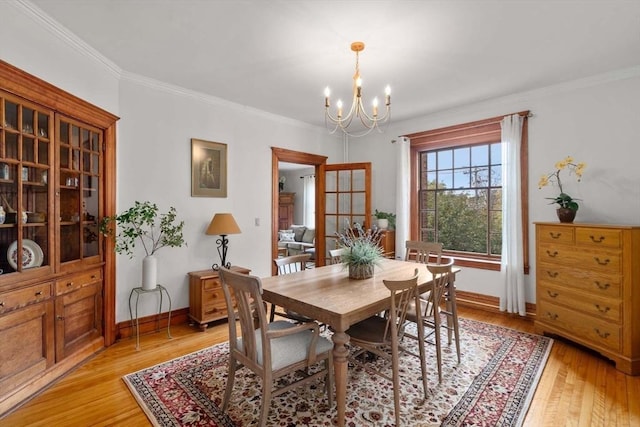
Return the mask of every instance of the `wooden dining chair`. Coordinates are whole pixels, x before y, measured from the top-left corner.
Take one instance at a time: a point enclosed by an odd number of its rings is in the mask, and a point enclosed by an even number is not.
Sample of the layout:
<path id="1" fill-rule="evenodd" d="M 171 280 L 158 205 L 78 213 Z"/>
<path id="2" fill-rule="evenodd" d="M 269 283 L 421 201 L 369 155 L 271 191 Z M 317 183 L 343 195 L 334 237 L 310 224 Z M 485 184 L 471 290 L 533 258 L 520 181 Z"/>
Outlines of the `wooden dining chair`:
<path id="1" fill-rule="evenodd" d="M 262 284 L 260 278 L 221 268 L 219 275 L 229 314 L 229 366 L 228 377 L 221 410 L 226 411 L 232 393 L 236 370 L 243 366 L 251 370 L 260 378 L 262 385 L 262 397 L 259 421 L 259 426 L 265 426 L 272 398 L 289 391 L 293 388 L 324 377 L 329 407 L 333 401 L 333 345 L 331 341 L 319 335 L 319 326 L 314 322 L 298 324 L 280 320 L 268 323 L 262 297 Z M 296 371 L 302 378 L 280 388 L 277 379 Z M 310 375 L 308 369 L 321 361 L 325 362 L 323 368 Z M 237 335 L 237 321 L 240 325 L 241 337 Z M 232 297 L 232 291 L 235 297 L 236 305 Z"/>
<path id="2" fill-rule="evenodd" d="M 304 270 L 306 269 L 306 265 L 311 257 L 310 253 L 305 253 L 274 259 L 274 261 L 278 275 L 289 274 Z M 276 305 L 271 304 L 269 319 L 270 322 L 273 322 L 276 314 L 282 317 L 291 319 L 297 322 L 308 322 L 314 320 L 309 318 L 284 307 L 282 311 L 278 311 Z"/>
<path id="3" fill-rule="evenodd" d="M 458 363 L 460 363 L 460 349 L 457 310 L 455 296 L 455 290 L 452 286 L 452 267 L 455 261 L 451 258 L 442 257 L 440 264 L 430 263 L 425 266 L 433 276 L 432 287 L 427 299 L 421 297 L 419 301 L 422 316 L 420 320 L 414 315 L 415 311 L 411 304 L 405 320 L 418 324 L 418 331 L 428 328 L 432 330 L 427 336 L 434 334 L 438 373 L 439 382 L 442 382 L 442 361 L 441 328 L 447 328 L 450 346 L 451 342 L 451 331 L 455 337 L 456 348 Z M 405 331 L 401 335 L 419 340 L 421 338 Z M 446 316 L 446 324 L 442 324 L 441 319 L 442 314 Z M 442 301 L 446 302 L 446 308 L 442 309 Z M 451 300 L 451 302 L 447 302 L 447 293 Z"/>
<path id="4" fill-rule="evenodd" d="M 422 314 L 419 309 L 418 276 L 419 269 L 416 269 L 413 278 L 398 280 L 382 280 L 391 293 L 391 305 L 385 317 L 373 316 L 351 326 L 345 333 L 350 336 L 350 344 L 359 348 L 349 357 L 349 361 L 362 367 L 366 370 L 393 382 L 394 402 L 396 426 L 400 426 L 400 384 L 399 357 L 401 353 L 415 356 L 420 358 L 424 396 L 426 400 L 428 394 L 424 339 L 424 328 L 418 328 L 418 336 L 422 343 L 418 345 L 419 354 L 414 353 L 401 345 L 400 338 L 407 317 L 409 302 L 413 301 L 414 312 L 412 313 L 415 319 L 422 320 Z M 375 369 L 360 357 L 364 352 L 369 352 L 391 363 L 392 375 L 390 376 L 382 369 Z"/>
<path id="5" fill-rule="evenodd" d="M 342 262 L 342 256 L 350 249 L 346 248 L 337 248 L 339 249 L 335 249 L 329 250 L 330 258 L 330 264 L 333 265 L 338 264 Z"/>
<path id="6" fill-rule="evenodd" d="M 443 244 L 436 242 L 428 242 L 407 240 L 405 243 L 405 261 L 413 261 L 421 263 L 425 263 L 434 262 L 439 263 L 443 250 Z"/>

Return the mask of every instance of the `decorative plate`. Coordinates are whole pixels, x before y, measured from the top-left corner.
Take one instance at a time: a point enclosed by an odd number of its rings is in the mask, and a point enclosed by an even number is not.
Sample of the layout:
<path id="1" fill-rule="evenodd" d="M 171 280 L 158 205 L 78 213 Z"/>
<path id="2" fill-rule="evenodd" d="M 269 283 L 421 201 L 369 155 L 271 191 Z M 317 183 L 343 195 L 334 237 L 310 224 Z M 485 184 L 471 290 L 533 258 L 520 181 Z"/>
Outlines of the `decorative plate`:
<path id="1" fill-rule="evenodd" d="M 44 258 L 42 249 L 37 243 L 29 239 L 23 239 L 22 256 L 21 264 L 23 269 L 41 266 Z M 9 247 L 7 251 L 7 260 L 11 267 L 17 270 L 18 251 L 17 250 L 17 239 Z"/>

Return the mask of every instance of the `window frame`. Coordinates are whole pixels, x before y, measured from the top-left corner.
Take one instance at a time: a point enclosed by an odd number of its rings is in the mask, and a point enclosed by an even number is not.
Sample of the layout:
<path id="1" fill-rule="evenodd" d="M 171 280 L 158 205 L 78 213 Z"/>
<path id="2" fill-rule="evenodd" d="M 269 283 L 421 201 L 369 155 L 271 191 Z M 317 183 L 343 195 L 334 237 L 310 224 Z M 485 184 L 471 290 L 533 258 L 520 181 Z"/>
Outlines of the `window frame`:
<path id="1" fill-rule="evenodd" d="M 498 116 L 492 118 L 425 131 L 405 135 L 410 141 L 410 172 L 411 176 L 410 193 L 410 240 L 420 240 L 419 208 L 420 168 L 420 152 L 446 148 L 452 148 L 496 142 L 501 140 L 501 127 L 500 123 L 505 116 Z M 524 271 L 527 275 L 530 269 L 529 258 L 528 193 L 528 123 L 529 111 L 523 111 L 515 113 L 523 117 L 522 137 L 520 157 L 521 175 L 521 194 L 523 234 L 523 255 Z M 445 249 L 443 253 L 456 259 L 456 265 L 498 271 L 500 270 L 501 259 L 494 256 L 461 254 L 455 251 L 449 251 Z"/>

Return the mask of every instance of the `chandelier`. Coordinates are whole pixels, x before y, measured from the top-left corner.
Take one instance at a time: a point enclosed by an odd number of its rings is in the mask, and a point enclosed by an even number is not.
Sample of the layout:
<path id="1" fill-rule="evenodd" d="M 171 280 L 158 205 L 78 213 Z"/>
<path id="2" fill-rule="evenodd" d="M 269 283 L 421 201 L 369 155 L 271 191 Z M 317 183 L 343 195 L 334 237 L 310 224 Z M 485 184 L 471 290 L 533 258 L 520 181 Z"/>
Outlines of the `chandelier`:
<path id="1" fill-rule="evenodd" d="M 374 129 L 382 132 L 378 125 L 389 121 L 390 113 L 390 87 L 386 85 L 385 92 L 385 108 L 382 116 L 379 115 L 379 103 L 377 97 L 373 99 L 372 104 L 371 116 L 367 113 L 363 105 L 362 98 L 362 80 L 359 69 L 359 53 L 364 50 L 365 46 L 363 42 L 353 42 L 350 49 L 356 53 L 356 60 L 355 73 L 353 77 L 353 98 L 351 106 L 347 113 L 344 113 L 342 100 L 338 100 L 336 104 L 336 114 L 332 115 L 330 111 L 330 90 L 328 86 L 325 90 L 325 124 L 332 135 L 339 129 L 347 135 L 355 137 L 363 136 L 369 133 Z M 355 117 L 357 118 L 356 123 L 359 121 L 364 128 L 358 127 L 356 131 L 348 129 Z"/>

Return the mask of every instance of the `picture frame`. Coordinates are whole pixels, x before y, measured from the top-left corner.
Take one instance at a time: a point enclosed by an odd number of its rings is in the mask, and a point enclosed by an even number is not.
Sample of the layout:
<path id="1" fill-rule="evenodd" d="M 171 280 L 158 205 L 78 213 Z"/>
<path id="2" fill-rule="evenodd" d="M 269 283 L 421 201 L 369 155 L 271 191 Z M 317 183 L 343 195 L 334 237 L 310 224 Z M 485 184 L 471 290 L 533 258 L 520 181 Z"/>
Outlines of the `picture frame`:
<path id="1" fill-rule="evenodd" d="M 191 138 L 191 197 L 227 197 L 227 144 Z"/>

